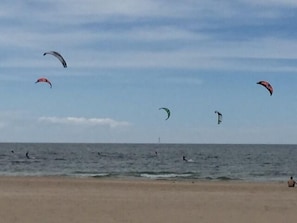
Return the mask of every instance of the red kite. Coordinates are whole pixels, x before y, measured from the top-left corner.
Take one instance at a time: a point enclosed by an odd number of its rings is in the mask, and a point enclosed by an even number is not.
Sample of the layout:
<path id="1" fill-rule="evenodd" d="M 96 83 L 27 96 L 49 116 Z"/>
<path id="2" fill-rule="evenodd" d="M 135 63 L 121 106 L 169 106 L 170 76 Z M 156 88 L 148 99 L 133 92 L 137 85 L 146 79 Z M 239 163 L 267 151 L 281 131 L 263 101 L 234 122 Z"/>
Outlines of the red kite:
<path id="1" fill-rule="evenodd" d="M 271 96 L 273 92 L 273 87 L 270 85 L 271 84 L 266 81 L 260 81 L 256 83 L 259 84 L 265 87 L 270 93 Z"/>
<path id="2" fill-rule="evenodd" d="M 50 81 L 46 78 L 42 77 L 43 78 L 39 78 L 35 83 L 44 82 L 49 84 L 52 89 L 52 85 Z"/>

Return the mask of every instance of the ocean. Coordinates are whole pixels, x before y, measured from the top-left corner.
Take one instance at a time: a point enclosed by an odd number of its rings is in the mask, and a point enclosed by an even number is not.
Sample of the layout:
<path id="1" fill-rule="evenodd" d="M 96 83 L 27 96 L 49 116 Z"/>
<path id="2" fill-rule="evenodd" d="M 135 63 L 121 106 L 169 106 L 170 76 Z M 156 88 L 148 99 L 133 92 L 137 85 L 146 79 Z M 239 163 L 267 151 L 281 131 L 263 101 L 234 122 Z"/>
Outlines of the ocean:
<path id="1" fill-rule="evenodd" d="M 78 143 L 74 144 L 70 143 L 0 143 L 0 176 L 55 176 L 78 177 L 109 178 L 129 179 L 170 180 L 184 180 L 201 181 L 205 180 L 218 181 L 233 181 L 256 182 L 287 181 L 289 177 L 297 175 L 297 145 L 261 145 L 209 144 L 100 144 Z M 188 161 L 182 160 L 184 155 Z M 25 156 L 28 151 L 28 157 Z"/>

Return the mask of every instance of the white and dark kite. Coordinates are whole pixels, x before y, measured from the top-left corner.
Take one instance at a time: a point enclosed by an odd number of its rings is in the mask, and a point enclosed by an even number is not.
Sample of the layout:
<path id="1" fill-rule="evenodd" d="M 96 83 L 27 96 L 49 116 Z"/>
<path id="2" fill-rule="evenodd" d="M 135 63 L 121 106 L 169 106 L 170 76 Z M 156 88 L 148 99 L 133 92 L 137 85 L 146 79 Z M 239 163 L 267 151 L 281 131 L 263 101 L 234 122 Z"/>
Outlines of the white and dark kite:
<path id="1" fill-rule="evenodd" d="M 218 123 L 219 125 L 222 121 L 223 116 L 222 115 L 219 111 L 215 111 L 215 112 L 218 116 Z"/>
<path id="2" fill-rule="evenodd" d="M 42 55 L 44 56 L 48 54 L 52 55 L 59 59 L 59 60 L 62 64 L 65 69 L 67 67 L 67 63 L 66 62 L 60 53 L 59 53 L 55 51 L 49 51 L 47 52 L 46 52 Z"/>

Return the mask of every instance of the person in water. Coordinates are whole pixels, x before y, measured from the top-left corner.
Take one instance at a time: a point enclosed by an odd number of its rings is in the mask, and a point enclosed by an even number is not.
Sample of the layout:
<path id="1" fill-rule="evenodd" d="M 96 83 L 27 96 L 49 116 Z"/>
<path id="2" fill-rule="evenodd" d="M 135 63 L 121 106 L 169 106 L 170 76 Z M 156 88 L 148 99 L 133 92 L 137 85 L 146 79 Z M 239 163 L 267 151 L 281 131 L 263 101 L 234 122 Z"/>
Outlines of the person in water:
<path id="1" fill-rule="evenodd" d="M 288 187 L 295 187 L 295 183 L 296 185 L 295 179 L 294 181 L 292 175 L 288 181 Z"/>

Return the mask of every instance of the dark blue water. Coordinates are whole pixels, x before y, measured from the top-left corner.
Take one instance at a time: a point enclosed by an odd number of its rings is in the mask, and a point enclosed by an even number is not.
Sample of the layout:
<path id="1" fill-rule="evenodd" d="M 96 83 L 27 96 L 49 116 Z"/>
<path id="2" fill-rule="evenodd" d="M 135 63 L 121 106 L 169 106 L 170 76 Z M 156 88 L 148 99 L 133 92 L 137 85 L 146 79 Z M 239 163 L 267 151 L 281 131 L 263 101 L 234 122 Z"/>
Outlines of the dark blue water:
<path id="1" fill-rule="evenodd" d="M 297 145 L 234 145 L 194 144 L 65 144 L 13 143 L 4 143 L 0 145 L 0 175 L 11 176 L 60 176 L 83 177 L 95 177 L 99 178 L 103 177 L 139 179 L 159 179 L 182 180 L 230 180 L 253 181 L 286 181 L 288 177 L 297 175 Z M 182 155 L 187 158 L 188 162 L 182 160 Z M 25 156 L 26 152 L 29 152 L 29 159 Z"/>

